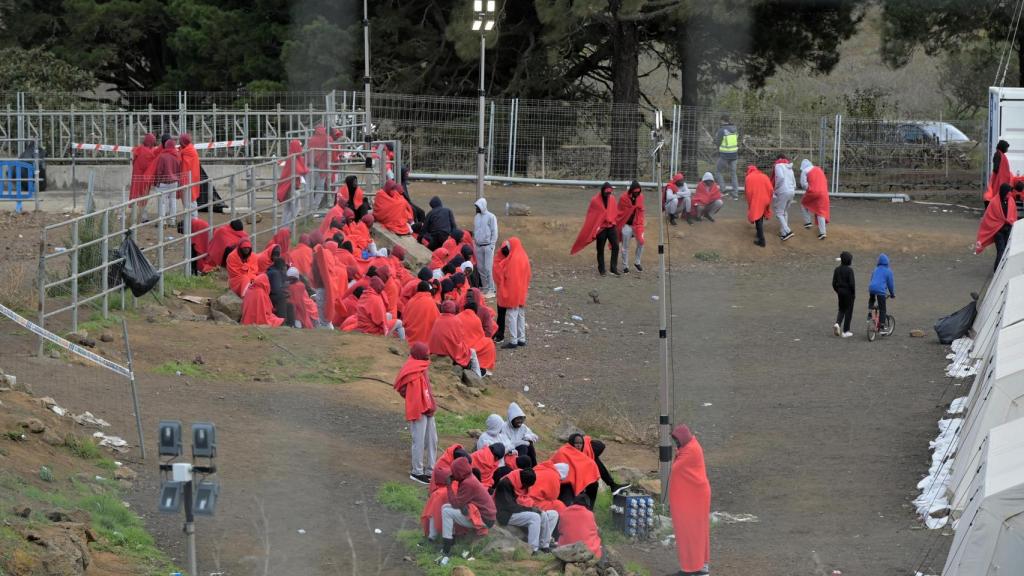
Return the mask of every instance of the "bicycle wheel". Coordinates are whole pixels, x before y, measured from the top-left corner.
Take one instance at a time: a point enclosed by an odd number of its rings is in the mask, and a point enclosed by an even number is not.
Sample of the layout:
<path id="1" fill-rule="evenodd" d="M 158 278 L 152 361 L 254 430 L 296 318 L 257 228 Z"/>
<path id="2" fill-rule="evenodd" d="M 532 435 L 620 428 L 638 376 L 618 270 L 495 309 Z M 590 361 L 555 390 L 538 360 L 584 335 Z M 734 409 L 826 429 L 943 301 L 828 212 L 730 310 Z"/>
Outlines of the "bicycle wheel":
<path id="1" fill-rule="evenodd" d="M 867 322 L 867 337 L 870 342 L 872 342 L 876 339 L 878 332 L 875 323 L 873 319 L 869 319 Z"/>
<path id="2" fill-rule="evenodd" d="M 894 333 L 896 324 L 895 319 L 893 315 L 886 315 L 886 326 L 882 331 L 884 336 L 888 336 Z"/>

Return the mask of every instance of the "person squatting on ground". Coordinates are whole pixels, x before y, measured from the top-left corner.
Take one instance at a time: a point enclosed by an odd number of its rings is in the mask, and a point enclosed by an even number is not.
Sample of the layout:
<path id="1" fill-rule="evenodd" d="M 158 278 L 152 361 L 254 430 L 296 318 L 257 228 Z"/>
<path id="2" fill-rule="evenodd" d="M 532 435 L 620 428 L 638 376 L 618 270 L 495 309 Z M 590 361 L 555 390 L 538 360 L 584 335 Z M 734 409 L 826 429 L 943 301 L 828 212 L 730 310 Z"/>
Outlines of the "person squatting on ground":
<path id="1" fill-rule="evenodd" d="M 570 255 L 574 255 L 596 240 L 596 254 L 599 274 L 604 277 L 606 273 L 604 251 L 606 242 L 611 245 L 611 258 L 610 265 L 612 275 L 619 276 L 618 267 L 619 248 L 616 224 L 617 220 L 617 201 L 613 193 L 614 189 L 610 183 L 604 182 L 598 192 L 590 199 L 584 223 L 570 251 Z"/>
<path id="2" fill-rule="evenodd" d="M 721 191 L 713 176 L 710 172 L 705 172 L 693 195 L 693 211 L 696 216 L 697 220 L 705 219 L 711 222 L 715 222 L 714 217 L 722 207 L 723 203 Z"/>
<path id="3" fill-rule="evenodd" d="M 854 271 L 852 267 L 853 255 L 845 250 L 840 256 L 840 265 L 835 268 L 832 280 L 832 286 L 837 295 L 838 303 L 838 310 L 836 320 L 833 326 L 834 336 L 851 337 L 850 326 L 853 314 L 856 291 Z"/>
<path id="4" fill-rule="evenodd" d="M 634 265 L 638 271 L 642 271 L 641 258 L 645 242 L 644 234 L 645 220 L 644 196 L 640 184 L 634 179 L 625 193 L 620 196 L 618 206 L 617 224 L 621 238 L 622 273 L 629 273 L 630 240 L 635 239 L 636 245 Z"/>
<path id="5" fill-rule="evenodd" d="M 422 342 L 416 342 L 411 345 L 409 357 L 394 380 L 394 388 L 405 400 L 405 418 L 408 423 L 412 437 L 410 478 L 422 484 L 429 484 L 434 469 L 437 446 L 437 434 L 434 417 L 436 406 L 429 377 L 430 360 L 428 346 Z"/>
<path id="6" fill-rule="evenodd" d="M 529 489 L 536 483 L 536 473 L 530 468 L 520 468 L 507 473 L 496 481 L 494 487 L 494 496 L 497 523 L 503 526 L 508 525 L 523 528 L 527 531 L 527 541 L 534 554 L 541 552 L 549 553 L 553 533 L 559 521 L 559 513 L 553 510 L 546 511 L 536 507 L 525 506 L 519 501 L 528 497 Z"/>
<path id="7" fill-rule="evenodd" d="M 711 491 L 706 471 L 703 449 L 686 425 L 679 424 L 671 434 L 677 450 L 671 469 L 669 484 L 669 502 L 681 576 L 694 576 L 707 575 L 710 558 L 710 507 Z"/>
<path id="8" fill-rule="evenodd" d="M 442 556 L 436 562 L 443 566 L 450 562 L 451 550 L 454 544 L 455 525 L 470 529 L 478 528 L 470 516 L 477 515 L 486 527 L 492 527 L 496 520 L 496 508 L 495 501 L 489 492 L 473 474 L 470 460 L 460 457 L 454 459 L 451 465 L 451 474 L 447 480 L 447 503 L 442 506 L 441 513 Z M 436 539 L 436 526 L 431 522 L 428 536 L 431 540 Z M 452 489 L 452 483 L 457 483 L 457 492 Z"/>
<path id="9" fill-rule="evenodd" d="M 477 268 L 479 272 L 483 291 L 487 297 L 494 297 L 496 290 L 493 274 L 494 253 L 498 238 L 498 225 L 496 217 L 493 213 L 488 211 L 486 198 L 479 198 L 474 204 L 475 211 L 473 237 L 475 244 L 475 251 L 477 258 Z"/>
<path id="10" fill-rule="evenodd" d="M 771 202 L 773 191 L 773 186 L 769 177 L 758 169 L 755 165 L 749 165 L 745 181 L 746 200 L 748 205 L 747 217 L 749 222 L 755 225 L 756 239 L 753 243 L 761 247 L 766 247 L 764 233 L 764 221 L 771 217 Z"/>
<path id="11" fill-rule="evenodd" d="M 677 219 L 680 214 L 685 214 L 686 219 L 688 224 L 692 224 L 692 195 L 690 190 L 685 182 L 683 173 L 676 173 L 666 185 L 663 191 L 663 206 L 671 225 L 677 225 Z"/>
<path id="12" fill-rule="evenodd" d="M 804 220 L 804 229 L 811 229 L 816 221 L 819 240 L 824 240 L 827 236 L 826 224 L 830 221 L 830 209 L 829 186 L 825 173 L 821 168 L 813 165 L 810 160 L 804 159 L 801 163 L 801 187 L 806 191 L 801 200 L 801 209 Z"/>
<path id="13" fill-rule="evenodd" d="M 1009 184 L 1003 184 L 995 198 L 987 205 L 978 230 L 976 242 L 974 248 L 975 254 L 979 254 L 990 244 L 996 244 L 996 254 L 993 269 L 997 268 L 1004 252 L 1014 223 L 1018 217 L 1016 204 Z"/>
<path id="14" fill-rule="evenodd" d="M 504 242 L 496 258 L 494 269 L 494 279 L 497 286 L 497 306 L 505 311 L 505 320 L 509 333 L 509 340 L 501 347 L 508 349 L 527 345 L 526 330 L 525 309 L 529 293 L 529 288 L 532 277 L 532 270 L 529 258 L 518 237 L 513 236 Z M 500 319 L 496 336 L 503 336 Z"/>
<path id="15" fill-rule="evenodd" d="M 868 320 L 871 320 L 871 310 L 877 302 L 880 321 L 883 327 L 887 321 L 887 310 L 886 305 L 887 297 L 895 300 L 894 275 L 890 267 L 890 262 L 888 256 L 882 252 L 878 258 L 876 267 L 872 274 L 869 285 Z"/>
<path id="16" fill-rule="evenodd" d="M 788 222 L 788 209 L 793 200 L 796 189 L 796 183 L 792 164 L 785 155 L 780 154 L 774 163 L 772 175 L 773 187 L 772 210 L 779 223 L 779 235 L 782 242 L 794 237 Z"/>
<path id="17" fill-rule="evenodd" d="M 724 171 L 731 171 L 732 185 L 730 192 L 733 199 L 739 199 L 739 192 L 737 170 L 739 140 L 737 127 L 732 122 L 728 114 L 722 114 L 720 121 L 720 126 L 715 136 L 715 140 L 718 144 L 718 160 L 716 166 L 717 180 L 721 189 L 725 190 Z"/>

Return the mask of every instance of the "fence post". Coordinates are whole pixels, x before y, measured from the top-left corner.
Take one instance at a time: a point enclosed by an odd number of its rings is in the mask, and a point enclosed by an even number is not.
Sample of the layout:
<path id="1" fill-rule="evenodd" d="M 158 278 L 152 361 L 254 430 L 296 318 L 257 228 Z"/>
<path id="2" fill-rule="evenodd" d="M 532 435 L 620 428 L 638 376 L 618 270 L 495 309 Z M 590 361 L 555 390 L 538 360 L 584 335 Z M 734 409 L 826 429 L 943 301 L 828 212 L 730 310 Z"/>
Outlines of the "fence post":
<path id="1" fill-rule="evenodd" d="M 494 150 L 494 126 L 495 104 L 492 99 L 490 107 L 490 113 L 488 122 L 489 128 L 487 151 L 487 174 L 489 175 L 493 174 Z"/>
<path id="2" fill-rule="evenodd" d="M 250 220 L 250 236 L 255 240 L 257 220 L 256 195 L 254 170 L 252 166 L 247 166 L 247 189 L 249 206 Z"/>
<path id="3" fill-rule="evenodd" d="M 164 295 L 164 238 L 165 203 L 164 196 L 169 193 L 161 189 L 158 194 L 157 237 L 157 250 L 158 260 L 157 267 L 159 274 L 158 290 L 161 297 Z"/>
<path id="4" fill-rule="evenodd" d="M 139 404 L 136 381 L 134 373 L 133 358 L 129 338 L 126 319 L 122 318 L 123 335 L 125 343 L 127 365 L 130 375 L 130 387 L 139 441 L 139 446 L 142 460 L 146 459 L 146 451 Z"/>
<path id="5" fill-rule="evenodd" d="M 109 285 L 109 276 L 108 272 L 109 258 L 109 210 L 104 210 L 101 230 L 103 239 L 101 244 L 102 256 L 102 266 L 101 270 L 103 299 L 102 300 L 102 311 L 104 319 L 108 318 L 109 314 L 109 297 L 108 293 Z"/>
<path id="6" fill-rule="evenodd" d="M 253 156 L 253 144 L 249 124 L 249 105 L 247 102 L 244 106 L 243 127 L 244 132 L 246 156 L 251 159 Z"/>
<path id="7" fill-rule="evenodd" d="M 545 138 L 546 137 L 542 136 L 541 141 L 541 177 L 542 179 L 546 178 L 546 168 L 545 163 L 546 147 L 546 143 Z"/>
<path id="8" fill-rule="evenodd" d="M 272 165 L 272 183 L 271 190 L 272 196 L 271 200 L 272 204 L 272 218 L 271 222 L 272 234 L 276 234 L 278 222 L 278 200 L 276 196 L 276 187 L 279 180 L 279 162 L 274 161 Z"/>
<path id="9" fill-rule="evenodd" d="M 295 184 L 296 176 L 297 156 L 291 157 L 291 167 L 289 187 L 291 191 L 291 197 L 289 200 L 292 206 L 288 212 L 291 217 L 291 221 L 286 224 L 290 230 L 290 234 L 294 237 L 296 233 L 296 225 L 304 197 L 300 200 L 299 195 L 303 192 L 298 189 Z M 286 250 L 289 247 L 282 247 L 282 250 Z"/>
<path id="10" fill-rule="evenodd" d="M 192 174 L 190 172 L 186 174 L 186 188 L 181 192 L 183 203 L 189 207 L 182 218 L 182 236 L 184 248 L 184 268 L 183 275 L 187 277 L 191 276 L 192 259 L 191 224 L 192 214 L 190 197 L 192 193 L 191 189 L 192 185 Z"/>
<path id="11" fill-rule="evenodd" d="M 230 207 L 230 212 L 231 220 L 236 219 L 236 191 L 235 174 L 231 174 L 229 177 L 229 185 Z M 211 188 L 212 190 L 212 183 Z"/>
<path id="12" fill-rule="evenodd" d="M 38 300 L 37 304 L 38 316 L 37 322 L 40 327 L 45 327 L 45 308 L 46 286 L 47 278 L 45 264 L 45 252 L 47 240 L 46 228 L 44 227 L 41 232 L 39 247 L 38 267 L 37 276 L 37 294 Z M 37 356 L 42 357 L 44 350 L 44 339 L 40 336 L 38 342 Z"/>
<path id="13" fill-rule="evenodd" d="M 833 172 L 832 189 L 833 194 L 839 192 L 839 185 L 841 166 L 842 132 L 842 115 L 837 113 L 835 123 L 834 154 L 833 164 L 834 166 Z"/>
<path id="14" fill-rule="evenodd" d="M 509 104 L 509 121 L 507 159 L 506 170 L 506 175 L 511 178 L 512 172 L 511 168 L 513 160 L 513 134 L 514 130 L 513 126 L 515 121 L 515 105 L 516 99 L 512 99 Z"/>
<path id="15" fill-rule="evenodd" d="M 72 332 L 77 332 L 78 328 L 78 301 L 79 289 L 78 282 L 79 260 L 79 247 L 80 243 L 79 230 L 79 226 L 80 220 L 76 219 L 72 224 L 71 253 L 71 293 L 72 305 Z"/>

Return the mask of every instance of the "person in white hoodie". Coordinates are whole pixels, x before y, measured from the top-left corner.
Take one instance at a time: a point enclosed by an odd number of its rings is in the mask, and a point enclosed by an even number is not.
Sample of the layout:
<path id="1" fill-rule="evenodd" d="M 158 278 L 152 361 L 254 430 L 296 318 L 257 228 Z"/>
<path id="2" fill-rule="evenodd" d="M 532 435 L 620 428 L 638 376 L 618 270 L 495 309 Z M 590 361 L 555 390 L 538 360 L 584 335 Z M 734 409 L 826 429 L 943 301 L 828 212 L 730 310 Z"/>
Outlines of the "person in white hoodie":
<path id="1" fill-rule="evenodd" d="M 498 225 L 496 216 L 487 210 L 487 202 L 485 198 L 475 200 L 475 209 L 473 237 L 476 247 L 475 253 L 483 291 L 486 297 L 494 297 L 496 289 L 493 278 L 493 266 L 494 252 L 498 237 Z"/>
<path id="2" fill-rule="evenodd" d="M 485 420 L 486 429 L 478 439 L 476 446 L 476 450 L 480 450 L 493 444 L 501 444 L 505 445 L 507 451 L 513 450 L 511 444 L 503 431 L 506 423 L 499 414 L 492 414 Z"/>
<path id="3" fill-rule="evenodd" d="M 772 210 L 778 220 L 780 228 L 779 233 L 781 241 L 789 240 L 794 235 L 788 224 L 788 207 L 792 203 L 796 189 L 796 182 L 793 170 L 793 165 L 784 154 L 780 154 L 775 162 L 772 175 L 774 190 L 772 201 Z"/>
<path id="4" fill-rule="evenodd" d="M 507 421 L 503 427 L 502 432 L 513 449 L 520 455 L 529 456 L 533 465 L 536 466 L 537 460 L 534 444 L 539 438 L 525 423 L 526 415 L 516 402 L 511 402 L 507 411 Z"/>

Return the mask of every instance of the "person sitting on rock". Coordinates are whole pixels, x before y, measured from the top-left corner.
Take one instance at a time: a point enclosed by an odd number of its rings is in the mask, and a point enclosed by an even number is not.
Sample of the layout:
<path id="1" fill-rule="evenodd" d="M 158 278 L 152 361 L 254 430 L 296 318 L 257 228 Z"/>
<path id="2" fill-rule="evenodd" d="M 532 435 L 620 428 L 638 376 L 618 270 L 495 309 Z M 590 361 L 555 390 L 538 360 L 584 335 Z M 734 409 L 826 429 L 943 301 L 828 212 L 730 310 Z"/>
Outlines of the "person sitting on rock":
<path id="1" fill-rule="evenodd" d="M 505 445 L 496 443 L 474 452 L 470 455 L 473 468 L 479 472 L 479 478 L 482 484 L 490 490 L 494 484 L 494 473 L 503 463 L 503 459 L 505 455 Z"/>
<path id="2" fill-rule="evenodd" d="M 602 544 L 600 535 L 589 498 L 584 493 L 576 497 L 572 504 L 564 509 L 559 515 L 559 531 L 558 546 L 568 546 L 578 542 L 583 543 L 594 555 L 598 559 L 602 559 Z"/>
<path id="3" fill-rule="evenodd" d="M 605 444 L 599 440 L 594 440 L 589 436 L 579 433 L 575 433 L 570 436 L 566 445 L 562 447 L 550 459 L 555 462 L 564 462 L 570 465 L 576 480 L 574 484 L 576 490 L 571 499 L 563 498 L 563 502 L 570 503 L 582 492 L 587 494 L 592 505 L 596 502 L 598 491 L 598 479 L 603 480 L 611 489 L 613 493 L 630 486 L 616 483 L 600 458 L 605 449 Z M 592 462 L 593 468 L 587 465 L 587 461 Z M 583 459 L 579 458 L 582 452 Z"/>
<path id="4" fill-rule="evenodd" d="M 503 433 L 503 429 L 505 425 L 504 419 L 498 414 L 490 414 L 485 421 L 486 430 L 479 436 L 476 447 L 478 451 L 493 444 L 498 443 L 505 445 L 507 449 L 510 444 L 509 440 Z"/>
<path id="5" fill-rule="evenodd" d="M 503 477 L 495 484 L 494 499 L 498 524 L 503 526 L 508 525 L 523 528 L 527 531 L 527 541 L 534 554 L 550 552 L 551 536 L 559 522 L 559 513 L 553 510 L 545 511 L 535 507 L 524 506 L 519 500 L 528 498 L 528 491 L 536 481 L 536 474 L 531 468 L 513 470 Z"/>
<path id="6" fill-rule="evenodd" d="M 528 456 L 531 462 L 531 466 L 535 466 L 537 462 L 536 452 L 533 444 L 540 439 L 525 423 L 527 417 L 521 407 L 515 402 L 510 402 L 507 411 L 507 421 L 502 432 L 507 439 L 511 449 L 522 455 Z"/>
<path id="7" fill-rule="evenodd" d="M 463 527 L 478 530 L 484 527 L 488 528 L 494 525 L 496 518 L 496 506 L 494 500 L 480 481 L 474 477 L 469 461 L 464 458 L 456 458 L 451 465 L 451 475 L 448 480 L 447 491 L 448 503 L 441 508 L 442 528 L 441 532 L 443 540 L 442 555 L 436 562 L 443 566 L 449 565 L 451 552 L 454 542 L 454 529 L 456 524 Z M 476 514 L 484 526 L 478 526 L 471 517 Z M 453 482 L 458 482 L 458 492 L 454 491 L 452 487 Z"/>
<path id="8" fill-rule="evenodd" d="M 433 325 L 429 340 L 430 353 L 433 355 L 449 357 L 456 364 L 467 370 L 471 371 L 478 377 L 482 376 L 479 362 L 475 351 L 465 343 L 462 323 L 456 315 L 457 311 L 457 304 L 452 300 L 442 302 L 439 315 Z"/>

